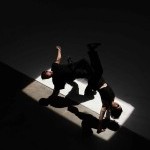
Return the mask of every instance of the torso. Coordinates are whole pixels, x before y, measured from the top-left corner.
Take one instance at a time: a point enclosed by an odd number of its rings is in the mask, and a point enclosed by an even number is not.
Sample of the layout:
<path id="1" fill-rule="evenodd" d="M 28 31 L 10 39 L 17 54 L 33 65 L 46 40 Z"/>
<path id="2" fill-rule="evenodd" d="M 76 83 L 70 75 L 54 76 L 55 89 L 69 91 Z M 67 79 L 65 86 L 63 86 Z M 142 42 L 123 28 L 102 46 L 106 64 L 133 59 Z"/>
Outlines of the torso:
<path id="1" fill-rule="evenodd" d="M 109 106 L 111 105 L 112 101 L 114 101 L 115 95 L 113 91 L 109 85 L 105 83 L 98 91 L 100 94 L 102 102 L 103 105 L 108 107 Z"/>
<path id="2" fill-rule="evenodd" d="M 66 83 L 72 80 L 73 80 L 73 74 L 71 70 L 68 66 L 69 65 L 65 65 L 54 63 L 53 62 L 52 67 L 53 75 L 52 80 L 55 88 L 59 89 L 63 89 Z"/>

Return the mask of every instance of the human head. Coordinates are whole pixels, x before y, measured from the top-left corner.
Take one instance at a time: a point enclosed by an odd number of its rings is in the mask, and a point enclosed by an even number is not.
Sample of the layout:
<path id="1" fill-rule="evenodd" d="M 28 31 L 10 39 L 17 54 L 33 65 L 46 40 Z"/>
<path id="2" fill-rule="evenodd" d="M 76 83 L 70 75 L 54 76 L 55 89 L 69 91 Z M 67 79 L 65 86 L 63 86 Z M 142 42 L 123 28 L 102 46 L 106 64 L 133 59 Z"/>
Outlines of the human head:
<path id="1" fill-rule="evenodd" d="M 112 103 L 111 110 L 111 117 L 114 119 L 118 119 L 120 116 L 122 112 L 123 111 L 121 106 L 116 102 L 113 101 Z"/>
<path id="2" fill-rule="evenodd" d="M 51 71 L 45 70 L 47 71 L 43 71 L 41 74 L 41 78 L 44 79 L 48 79 L 52 77 L 53 73 L 53 71 Z"/>

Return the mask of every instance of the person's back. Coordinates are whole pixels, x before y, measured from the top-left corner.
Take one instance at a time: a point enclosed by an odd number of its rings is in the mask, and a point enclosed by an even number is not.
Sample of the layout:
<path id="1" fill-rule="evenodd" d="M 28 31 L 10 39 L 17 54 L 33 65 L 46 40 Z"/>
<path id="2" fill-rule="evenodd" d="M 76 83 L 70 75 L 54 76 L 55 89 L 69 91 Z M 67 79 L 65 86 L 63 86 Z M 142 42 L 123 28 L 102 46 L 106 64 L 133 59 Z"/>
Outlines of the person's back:
<path id="1" fill-rule="evenodd" d="M 115 95 L 113 91 L 109 85 L 105 83 L 104 82 L 104 86 L 98 89 L 99 94 L 100 93 L 102 104 L 106 106 L 106 107 L 110 107 L 112 102 L 113 100 L 114 102 Z"/>
<path id="2" fill-rule="evenodd" d="M 55 88 L 62 89 L 63 89 L 66 83 L 74 80 L 73 72 L 72 71 L 70 67 L 68 66 L 70 65 L 62 64 L 53 63 L 51 69 L 53 72 L 52 81 L 55 87 Z"/>

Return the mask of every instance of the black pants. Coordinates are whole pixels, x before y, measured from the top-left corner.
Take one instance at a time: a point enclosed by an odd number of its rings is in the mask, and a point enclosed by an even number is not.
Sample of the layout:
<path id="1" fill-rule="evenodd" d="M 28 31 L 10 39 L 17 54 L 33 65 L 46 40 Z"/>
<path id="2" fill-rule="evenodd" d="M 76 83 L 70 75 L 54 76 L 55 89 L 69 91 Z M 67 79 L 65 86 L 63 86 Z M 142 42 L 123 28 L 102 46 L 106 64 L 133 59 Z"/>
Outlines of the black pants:
<path id="1" fill-rule="evenodd" d="M 78 61 L 71 64 L 70 65 L 71 68 L 74 74 L 74 78 L 76 79 L 77 78 L 85 78 L 89 80 L 90 79 L 92 74 L 92 70 L 90 65 L 88 61 L 84 59 L 82 59 Z"/>
<path id="2" fill-rule="evenodd" d="M 88 84 L 87 89 L 92 89 L 96 91 L 98 88 L 99 90 L 99 84 L 101 81 L 102 76 L 103 72 L 103 70 L 99 56 L 97 52 L 98 51 L 93 50 L 89 50 L 88 53 L 90 59 L 92 72 L 91 77 L 88 81 Z"/>

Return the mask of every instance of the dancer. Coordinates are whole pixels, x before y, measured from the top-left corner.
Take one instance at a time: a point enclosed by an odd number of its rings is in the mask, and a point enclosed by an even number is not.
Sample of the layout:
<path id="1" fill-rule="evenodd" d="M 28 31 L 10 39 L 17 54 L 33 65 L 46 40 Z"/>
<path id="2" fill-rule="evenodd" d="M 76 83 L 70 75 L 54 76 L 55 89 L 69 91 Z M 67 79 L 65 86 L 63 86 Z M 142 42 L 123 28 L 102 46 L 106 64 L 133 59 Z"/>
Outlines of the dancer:
<path id="1" fill-rule="evenodd" d="M 86 88 L 85 92 L 92 89 L 92 90 L 97 91 L 98 91 L 101 97 L 102 105 L 101 110 L 100 108 L 99 123 L 97 130 L 97 134 L 105 130 L 102 127 L 102 121 L 104 118 L 105 117 L 108 119 L 110 119 L 110 117 L 114 119 L 118 119 L 120 116 L 122 112 L 122 107 L 116 102 L 115 101 L 115 94 L 111 87 L 110 86 L 104 79 L 102 75 L 103 74 L 103 70 L 100 59 L 99 58 L 98 54 L 95 50 L 99 44 L 100 43 L 91 43 L 93 44 L 88 44 L 88 48 L 89 48 L 88 54 L 90 59 L 92 70 L 92 76 L 88 82 L 88 86 Z"/>
<path id="2" fill-rule="evenodd" d="M 47 70 L 42 72 L 41 75 L 42 80 L 52 78 L 52 81 L 54 85 L 54 89 L 52 94 L 51 94 L 50 98 L 54 98 L 57 97 L 60 91 L 60 90 L 65 88 L 65 84 L 68 83 L 68 84 L 72 82 L 76 79 L 79 78 L 83 78 L 90 79 L 91 77 L 91 68 L 89 64 L 85 59 L 81 59 L 81 60 L 75 62 L 71 62 L 70 59 L 68 59 L 69 63 L 67 64 L 61 64 L 62 55 L 61 51 L 61 47 L 60 46 L 56 46 L 57 51 L 57 55 L 56 60 L 52 63 L 51 68 L 51 70 Z"/>

